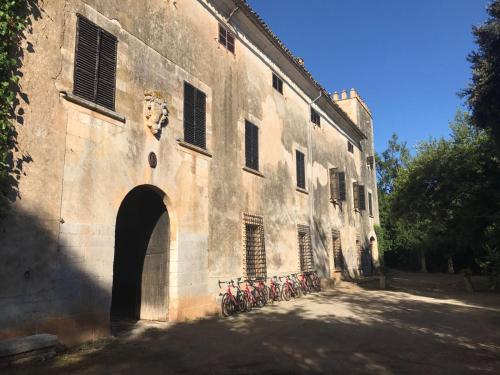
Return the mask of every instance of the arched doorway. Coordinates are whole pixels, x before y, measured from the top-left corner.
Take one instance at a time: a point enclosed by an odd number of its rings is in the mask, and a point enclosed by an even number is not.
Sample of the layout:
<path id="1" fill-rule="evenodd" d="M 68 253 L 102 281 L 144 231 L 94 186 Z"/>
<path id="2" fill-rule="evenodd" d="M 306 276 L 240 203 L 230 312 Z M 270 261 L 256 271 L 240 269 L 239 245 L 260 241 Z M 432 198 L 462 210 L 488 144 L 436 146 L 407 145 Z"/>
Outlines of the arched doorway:
<path id="1" fill-rule="evenodd" d="M 168 277 L 170 226 L 168 211 L 163 201 L 164 193 L 151 186 L 139 186 L 130 191 L 124 199 L 118 211 L 115 233 L 115 252 L 113 268 L 113 279 L 111 313 L 111 319 L 122 318 L 156 320 L 167 320 L 168 306 Z"/>

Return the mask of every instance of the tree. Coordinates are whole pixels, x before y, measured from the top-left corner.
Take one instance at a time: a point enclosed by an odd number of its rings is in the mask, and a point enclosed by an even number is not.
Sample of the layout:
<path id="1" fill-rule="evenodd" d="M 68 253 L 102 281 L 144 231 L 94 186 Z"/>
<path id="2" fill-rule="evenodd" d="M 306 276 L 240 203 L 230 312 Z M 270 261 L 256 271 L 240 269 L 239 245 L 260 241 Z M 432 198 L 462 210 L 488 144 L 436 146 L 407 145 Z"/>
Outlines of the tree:
<path id="1" fill-rule="evenodd" d="M 499 218 L 500 204 L 500 166 L 494 152 L 494 145 L 488 133 L 471 125 L 469 114 L 459 112 L 451 126 L 452 133 L 450 139 L 434 139 L 418 144 L 416 155 L 411 161 L 406 169 L 401 170 L 394 182 L 390 202 L 390 216 L 397 219 L 400 224 L 412 229 L 412 233 L 417 236 L 414 250 L 419 248 L 423 266 L 425 254 L 434 255 L 434 268 L 445 269 L 453 258 L 461 268 L 482 266 L 490 271 L 497 266 L 500 234 Z"/>
<path id="2" fill-rule="evenodd" d="M 488 131 L 492 136 L 496 144 L 497 155 L 500 157 L 500 51 L 500 0 L 494 0 L 488 7 L 487 11 L 489 16 L 487 21 L 479 27 L 473 27 L 473 33 L 478 50 L 473 52 L 469 55 L 468 59 L 472 66 L 472 81 L 468 88 L 461 94 L 466 97 L 467 101 L 472 113 L 471 120 L 472 124 L 477 127 Z"/>

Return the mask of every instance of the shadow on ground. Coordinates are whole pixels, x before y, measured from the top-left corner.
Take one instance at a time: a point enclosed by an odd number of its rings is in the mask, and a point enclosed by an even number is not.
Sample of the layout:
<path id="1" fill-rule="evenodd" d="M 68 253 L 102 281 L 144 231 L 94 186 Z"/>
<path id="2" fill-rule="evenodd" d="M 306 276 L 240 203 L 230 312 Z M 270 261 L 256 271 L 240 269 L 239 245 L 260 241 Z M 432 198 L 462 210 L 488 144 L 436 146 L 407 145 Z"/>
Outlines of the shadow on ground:
<path id="1" fill-rule="evenodd" d="M 13 369 L 12 374 L 40 373 L 45 374 L 61 373 L 70 374 L 249 374 L 330 373 L 421 374 L 468 374 L 472 373 L 495 374 L 500 372 L 500 302 L 495 295 L 477 296 L 477 301 L 454 299 L 441 299 L 395 291 L 364 290 L 355 285 L 345 283 L 336 290 L 308 296 L 299 300 L 280 304 L 228 319 L 213 318 L 171 325 L 145 325 L 136 332 L 59 358 L 52 362 L 34 367 Z"/>

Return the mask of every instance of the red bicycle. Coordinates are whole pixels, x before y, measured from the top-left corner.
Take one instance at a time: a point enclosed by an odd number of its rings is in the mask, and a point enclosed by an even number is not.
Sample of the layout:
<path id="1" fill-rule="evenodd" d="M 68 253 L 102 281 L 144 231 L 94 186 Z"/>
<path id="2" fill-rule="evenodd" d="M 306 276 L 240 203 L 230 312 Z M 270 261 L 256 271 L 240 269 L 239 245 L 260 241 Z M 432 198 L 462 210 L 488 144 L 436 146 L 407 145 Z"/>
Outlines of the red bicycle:
<path id="1" fill-rule="evenodd" d="M 299 287 L 304 295 L 308 295 L 306 294 L 311 292 L 311 291 L 310 287 L 307 284 L 307 279 L 305 275 L 306 274 L 299 274 L 297 278 L 298 283 L 298 287 Z"/>
<path id="2" fill-rule="evenodd" d="M 242 293 L 240 289 L 235 287 L 233 280 L 227 281 L 222 281 L 218 280 L 219 288 L 221 288 L 221 284 L 227 284 L 227 291 L 222 294 L 221 306 L 221 312 L 224 317 L 227 317 L 234 314 L 238 312 L 243 312 L 247 310 L 247 306 L 244 298 Z M 237 290 L 236 296 L 233 295 L 231 288 L 236 288 Z"/>
<path id="3" fill-rule="evenodd" d="M 278 301 L 281 297 L 281 292 L 279 283 L 277 283 L 276 279 L 278 278 L 275 276 L 272 278 L 270 278 L 269 291 L 269 302 L 272 303 L 275 301 Z"/>
<path id="4" fill-rule="evenodd" d="M 255 288 L 256 288 L 258 292 L 258 297 L 261 301 L 261 307 L 267 304 L 269 300 L 269 288 L 265 283 L 265 279 L 261 278 L 257 279 L 256 278 L 257 284 Z"/>
<path id="5" fill-rule="evenodd" d="M 282 290 L 281 295 L 283 299 L 287 301 L 291 299 L 291 297 L 300 297 L 300 289 L 295 287 L 294 283 L 293 282 L 290 278 L 288 274 L 286 277 L 285 275 L 285 281 L 282 286 Z M 281 280 L 281 276 L 280 278 L 280 282 Z"/>

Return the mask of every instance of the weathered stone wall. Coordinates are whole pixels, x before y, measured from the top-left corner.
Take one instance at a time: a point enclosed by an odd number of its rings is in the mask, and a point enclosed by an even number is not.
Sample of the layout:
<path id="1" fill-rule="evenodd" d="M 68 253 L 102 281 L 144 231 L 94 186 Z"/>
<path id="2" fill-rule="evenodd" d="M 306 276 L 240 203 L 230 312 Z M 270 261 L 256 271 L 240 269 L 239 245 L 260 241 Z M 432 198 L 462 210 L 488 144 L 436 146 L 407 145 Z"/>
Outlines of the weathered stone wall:
<path id="1" fill-rule="evenodd" d="M 268 275 L 289 273 L 299 269 L 297 224 L 310 225 L 316 266 L 322 276 L 329 277 L 333 267 L 331 228 L 340 229 L 348 269 L 357 270 L 356 234 L 367 242 L 378 216 L 374 171 L 366 170 L 366 155 L 373 152 L 371 117 L 362 118 L 360 125 L 369 138 L 364 153 L 355 145 L 354 155 L 347 152 L 347 139 L 334 123 L 322 116 L 322 127 L 314 127 L 310 120 L 309 99 L 263 54 L 242 35 L 238 37 L 234 56 L 218 43 L 218 13 L 203 1 L 47 0 L 42 5 L 42 17 L 33 23 L 33 33 L 27 36 L 33 50 L 25 56 L 21 84 L 28 98 L 23 124 L 18 126 L 20 151 L 31 156 L 20 182 L 20 196 L 3 225 L 0 249 L 3 259 L 0 275 L 0 330 L 2 337 L 31 332 L 55 332 L 69 343 L 107 334 L 112 283 L 116 214 L 125 195 L 138 185 L 153 185 L 164 193 L 171 224 L 169 279 L 169 320 L 180 320 L 217 311 L 218 279 L 241 277 L 243 260 L 242 237 L 242 212 L 263 216 L 264 222 Z M 72 92 L 77 13 L 83 15 L 118 38 L 116 110 L 127 119 L 122 122 L 65 100 L 59 92 Z M 185 80 L 207 94 L 207 156 L 184 146 L 176 140 L 183 139 L 183 84 Z M 166 99 L 169 115 L 160 137 L 155 137 L 146 126 L 143 113 L 144 93 L 153 90 Z M 245 118 L 259 127 L 260 166 L 263 177 L 244 171 L 244 130 Z M 329 167 L 345 168 L 347 177 L 347 202 L 341 207 L 330 204 L 328 172 Z M 352 184 L 353 180 L 364 181 L 374 200 L 374 218 L 353 211 Z M 296 190 L 295 149 L 306 154 L 306 193 Z M 271 68 L 284 77 L 284 95 L 279 95 L 271 86 Z M 154 170 L 147 165 L 150 151 L 158 155 L 158 165 Z"/>

